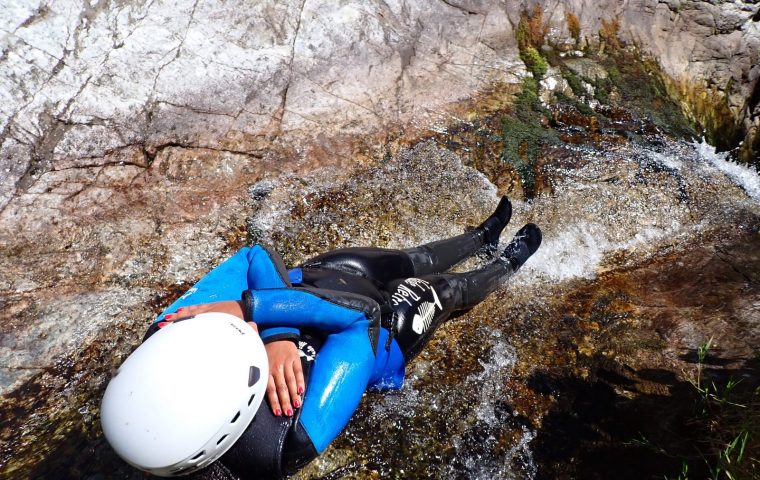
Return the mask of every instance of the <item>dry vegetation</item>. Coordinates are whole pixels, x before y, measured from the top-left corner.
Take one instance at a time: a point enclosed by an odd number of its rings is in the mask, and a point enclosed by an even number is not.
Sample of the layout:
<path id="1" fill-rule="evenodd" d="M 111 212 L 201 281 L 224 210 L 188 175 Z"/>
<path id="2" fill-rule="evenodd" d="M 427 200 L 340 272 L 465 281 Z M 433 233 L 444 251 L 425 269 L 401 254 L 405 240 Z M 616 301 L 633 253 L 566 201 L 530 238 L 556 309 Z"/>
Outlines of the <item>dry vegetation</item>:
<path id="1" fill-rule="evenodd" d="M 574 13 L 568 12 L 565 17 L 569 33 L 575 41 L 576 46 L 580 43 L 580 39 L 581 26 L 579 17 Z"/>

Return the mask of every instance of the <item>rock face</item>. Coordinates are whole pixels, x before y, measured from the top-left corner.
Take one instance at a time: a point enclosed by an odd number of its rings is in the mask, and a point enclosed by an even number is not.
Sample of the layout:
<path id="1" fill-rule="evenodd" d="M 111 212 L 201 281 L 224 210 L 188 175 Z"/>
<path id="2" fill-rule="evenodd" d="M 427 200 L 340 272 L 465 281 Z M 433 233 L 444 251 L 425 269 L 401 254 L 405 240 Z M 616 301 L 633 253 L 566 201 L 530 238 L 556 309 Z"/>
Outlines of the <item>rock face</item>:
<path id="1" fill-rule="evenodd" d="M 13 473 L 15 452 L 24 451 L 22 476 L 51 452 L 35 450 L 36 439 L 57 437 L 71 425 L 51 412 L 92 403 L 109 370 L 139 339 L 139 331 L 166 299 L 251 238 L 244 222 L 261 206 L 247 194 L 251 184 L 332 166 L 335 177 L 392 158 L 404 143 L 442 129 L 457 115 L 457 103 L 495 85 L 519 83 L 526 72 L 518 54 L 513 32 L 521 11 L 534 3 L 505 4 L 494 1 L 391 2 L 243 1 L 230 2 L 67 0 L 0 7 L 0 335 L 0 410 L 4 419 L 0 436 L 0 471 Z M 554 43 L 570 42 L 565 15 L 571 11 L 580 17 L 582 35 L 595 42 L 602 24 L 620 18 L 617 34 L 657 58 L 683 95 L 726 89 L 729 113 L 751 133 L 758 128 L 758 53 L 760 49 L 757 6 L 749 2 L 577 2 L 569 0 L 543 5 Z"/>
<path id="2" fill-rule="evenodd" d="M 80 294 L 115 286 L 128 292 L 115 304 L 104 304 L 102 311 L 120 312 L 122 308 L 146 301 L 134 288 L 193 280 L 224 252 L 226 237 L 246 219 L 245 185 L 283 170 L 308 171 L 315 163 L 352 164 L 357 145 L 341 140 L 351 134 L 382 134 L 412 118 L 424 117 L 494 81 L 514 81 L 520 72 L 505 14 L 478 15 L 444 4 L 424 8 L 399 4 L 348 4 L 336 9 L 331 2 L 231 2 L 220 8 L 203 2 L 132 2 L 128 4 L 71 1 L 13 7 L 1 13 L 3 34 L 1 131 L 0 244 L 3 248 L 1 288 L 5 302 L 16 306 L 5 310 L 1 391 L 5 392 L 67 348 L 33 348 L 28 322 L 46 314 L 29 308 Z M 78 332 L 81 324 L 104 324 L 101 316 L 80 315 L 73 300 L 64 315 L 75 319 L 66 327 Z M 38 335 L 65 338 L 67 333 L 43 331 Z"/>
<path id="3" fill-rule="evenodd" d="M 757 141 L 760 130 L 760 17 L 757 1 L 722 2 L 691 0 L 672 0 L 666 1 L 648 0 L 588 2 L 570 0 L 553 3 L 536 2 L 544 8 L 544 16 L 551 24 L 550 40 L 560 43 L 573 39 L 567 27 L 566 14 L 575 14 L 580 22 L 582 43 L 598 41 L 597 32 L 615 33 L 622 41 L 638 45 L 644 53 L 651 55 L 674 81 L 672 92 L 683 98 L 683 105 L 693 118 L 704 125 L 723 148 L 734 148 L 739 140 L 745 139 L 741 154 L 745 161 L 757 162 L 760 157 Z M 509 14 L 513 24 L 520 13 L 513 10 Z M 725 107 L 725 112 L 715 113 Z"/>

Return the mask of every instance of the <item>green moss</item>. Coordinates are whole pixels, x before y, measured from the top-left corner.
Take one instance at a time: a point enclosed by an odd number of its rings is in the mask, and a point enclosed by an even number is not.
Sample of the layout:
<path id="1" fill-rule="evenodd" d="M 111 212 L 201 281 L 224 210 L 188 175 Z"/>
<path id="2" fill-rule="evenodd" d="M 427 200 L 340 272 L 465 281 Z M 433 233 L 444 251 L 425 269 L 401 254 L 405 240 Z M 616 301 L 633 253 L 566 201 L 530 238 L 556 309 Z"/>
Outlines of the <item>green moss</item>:
<path id="1" fill-rule="evenodd" d="M 532 122 L 540 124 L 544 117 L 549 115 L 549 111 L 542 106 L 538 94 L 538 82 L 536 78 L 525 78 L 522 85 L 522 89 L 515 102 L 515 114 L 522 122 Z"/>
<path id="2" fill-rule="evenodd" d="M 563 66 L 561 69 L 561 74 L 563 78 L 567 81 L 574 95 L 579 96 L 585 95 L 585 90 L 583 87 L 581 78 L 574 72 L 568 68 Z"/>
<path id="3" fill-rule="evenodd" d="M 615 63 L 608 62 L 605 66 L 607 70 L 609 82 L 615 85 L 621 85 L 623 81 L 622 76 Z"/>
<path id="4" fill-rule="evenodd" d="M 539 50 L 544 42 L 545 35 L 548 31 L 548 27 L 543 24 L 543 11 L 537 6 L 532 13 L 523 12 L 515 32 L 515 38 L 516 38 L 521 60 L 525 63 L 527 69 L 539 80 L 545 75 L 549 65 L 546 58 L 544 58 Z"/>
<path id="5" fill-rule="evenodd" d="M 520 57 L 525 64 L 527 69 L 532 73 L 535 78 L 540 80 L 546 73 L 549 66 L 547 61 L 541 55 L 537 49 L 531 46 L 527 46 L 520 51 Z"/>
<path id="6" fill-rule="evenodd" d="M 663 76 L 657 65 L 653 62 L 644 61 L 637 56 L 624 50 L 620 50 L 600 61 L 608 74 L 607 78 L 600 78 L 594 81 L 588 80 L 594 87 L 596 99 L 605 104 L 611 104 L 610 94 L 615 91 L 619 97 L 619 102 L 642 117 L 649 118 L 658 127 L 676 136 L 690 138 L 696 137 L 696 131 L 693 124 L 688 120 L 677 103 L 669 96 L 667 87 L 663 81 Z"/>
<path id="7" fill-rule="evenodd" d="M 594 88 L 594 95 L 597 100 L 602 103 L 608 105 L 610 102 L 609 93 L 611 90 L 608 83 L 605 78 L 603 81 L 598 81 L 591 84 Z"/>
<path id="8" fill-rule="evenodd" d="M 530 45 L 529 34 L 528 36 L 526 20 L 522 16 L 515 32 L 515 37 L 517 41 L 518 49 L 521 51 Z"/>
<path id="9" fill-rule="evenodd" d="M 589 105 L 574 98 L 569 97 L 561 92 L 554 92 L 554 94 L 558 102 L 564 104 L 571 105 L 581 114 L 590 117 L 596 114 L 592 108 Z"/>
<path id="10" fill-rule="evenodd" d="M 535 78 L 526 78 L 523 83 L 523 88 L 515 103 L 515 117 L 505 116 L 501 118 L 502 136 L 504 147 L 502 154 L 502 160 L 510 164 L 518 174 L 525 196 L 529 198 L 535 196 L 536 190 L 536 164 L 539 151 L 543 145 L 555 143 L 559 140 L 554 131 L 541 126 L 547 112 L 540 103 L 537 92 L 537 82 Z"/>
<path id="11" fill-rule="evenodd" d="M 563 58 L 559 54 L 558 50 L 550 47 L 545 50 L 542 49 L 540 52 L 541 56 L 545 59 L 548 65 L 556 67 L 563 65 Z"/>

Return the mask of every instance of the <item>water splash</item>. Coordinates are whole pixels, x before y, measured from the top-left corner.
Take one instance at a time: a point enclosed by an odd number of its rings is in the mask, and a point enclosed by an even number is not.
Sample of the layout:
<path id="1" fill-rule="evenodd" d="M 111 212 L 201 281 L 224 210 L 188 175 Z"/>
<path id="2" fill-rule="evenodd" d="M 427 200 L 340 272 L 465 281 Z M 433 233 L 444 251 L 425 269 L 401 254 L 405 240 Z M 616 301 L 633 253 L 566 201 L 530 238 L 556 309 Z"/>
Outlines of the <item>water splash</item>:
<path id="1" fill-rule="evenodd" d="M 518 279 L 528 280 L 536 275 L 540 275 L 552 282 L 559 282 L 572 278 L 580 278 L 593 279 L 596 275 L 596 271 L 606 252 L 610 250 L 612 246 L 599 225 L 587 222 L 581 222 L 570 225 L 566 225 L 562 231 L 545 239 L 542 246 L 526 266 L 524 270 L 525 274 Z"/>
<path id="2" fill-rule="evenodd" d="M 704 145 L 665 140 L 662 144 L 647 146 L 628 144 L 604 150 L 588 148 L 572 150 L 574 161 L 548 163 L 546 175 L 551 178 L 552 191 L 529 201 L 514 200 L 514 216 L 502 239 L 502 245 L 523 223 L 534 222 L 544 230 L 543 246 L 509 283 L 508 292 L 530 297 L 545 288 L 576 279 L 592 280 L 605 270 L 634 266 L 685 245 L 719 225 L 728 214 L 741 216 L 742 208 L 757 208 L 758 174 L 729 162 Z M 393 474 L 417 468 L 445 478 L 533 478 L 536 469 L 530 447 L 535 431 L 508 408 L 505 386 L 518 357 L 495 319 L 485 326 L 460 325 L 455 336 L 445 327 L 447 337 L 411 365 L 403 392 L 373 398 L 368 414 L 348 426 L 353 452 L 382 450 L 379 472 Z M 274 244 L 292 265 L 315 253 L 342 246 L 371 245 L 399 248 L 460 234 L 465 225 L 476 225 L 497 203 L 496 189 L 478 172 L 464 165 L 458 156 L 427 141 L 378 166 L 350 176 L 336 176 L 330 171 L 316 172 L 307 178 L 285 177 L 258 183 L 250 192 L 258 206 L 249 224 L 256 239 Z M 376 438 L 379 431 L 390 438 L 403 438 L 403 446 L 395 443 L 367 446 L 365 436 Z M 451 358 L 470 358 L 472 363 L 464 367 L 445 363 Z M 507 315 L 509 306 L 494 304 L 488 314 Z M 486 259 L 472 260 L 458 269 L 478 268 Z M 479 354 L 467 351 L 480 344 Z"/>
<path id="3" fill-rule="evenodd" d="M 598 156 L 585 156 L 582 167 L 559 170 L 553 195 L 540 198 L 526 208 L 525 216 L 540 225 L 544 231 L 543 246 L 524 268 L 528 274 L 517 278 L 516 282 L 535 283 L 537 277 L 545 282 L 558 283 L 574 278 L 593 279 L 606 264 L 618 262 L 611 257 L 622 255 L 633 263 L 642 261 L 698 235 L 716 219 L 728 212 L 735 211 L 749 200 L 753 203 L 760 201 L 760 176 L 752 169 L 728 161 L 725 154 L 716 153 L 714 148 L 704 143 L 667 142 L 657 149 L 632 145 Z"/>
<path id="4" fill-rule="evenodd" d="M 534 478 L 537 470 L 529 446 L 535 435 L 534 431 L 526 425 L 516 425 L 520 432 L 518 441 L 505 450 L 498 446 L 503 441 L 504 425 L 515 422 L 514 413 L 504 410 L 502 401 L 510 396 L 506 389 L 506 382 L 514 368 L 517 357 L 514 347 L 508 343 L 499 330 L 482 330 L 481 335 L 487 332 L 488 344 L 492 345 L 489 357 L 479 362 L 483 370 L 469 376 L 462 387 L 468 391 L 478 392 L 471 409 L 473 419 L 469 428 L 462 434 L 456 436 L 451 440 L 457 452 L 460 465 L 452 465 L 447 473 L 448 478 L 459 477 L 464 469 L 468 478 L 483 480 L 497 478 L 512 479 L 516 478 L 527 479 Z M 478 439 L 477 445 L 471 440 Z"/>
<path id="5" fill-rule="evenodd" d="M 728 160 L 728 152 L 718 153 L 715 148 L 707 143 L 703 138 L 700 143 L 693 143 L 701 157 L 724 173 L 728 177 L 745 191 L 749 197 L 760 203 L 760 176 L 757 171 L 753 168 Z"/>

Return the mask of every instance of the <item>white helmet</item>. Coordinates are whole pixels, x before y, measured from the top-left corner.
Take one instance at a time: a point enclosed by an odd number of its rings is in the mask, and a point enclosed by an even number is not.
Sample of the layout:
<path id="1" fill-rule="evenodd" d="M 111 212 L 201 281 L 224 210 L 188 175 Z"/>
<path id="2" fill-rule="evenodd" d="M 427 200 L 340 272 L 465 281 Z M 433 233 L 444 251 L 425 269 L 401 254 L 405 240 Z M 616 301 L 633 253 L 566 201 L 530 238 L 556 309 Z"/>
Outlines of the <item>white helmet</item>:
<path id="1" fill-rule="evenodd" d="M 171 323 L 151 336 L 129 356 L 109 383 L 102 401 L 101 422 L 105 436 L 119 456 L 135 467 L 157 476 L 172 476 L 188 474 L 206 466 L 220 457 L 239 439 L 253 418 L 263 399 L 269 375 L 266 351 L 256 331 L 238 317 L 223 313 L 206 313 Z"/>

